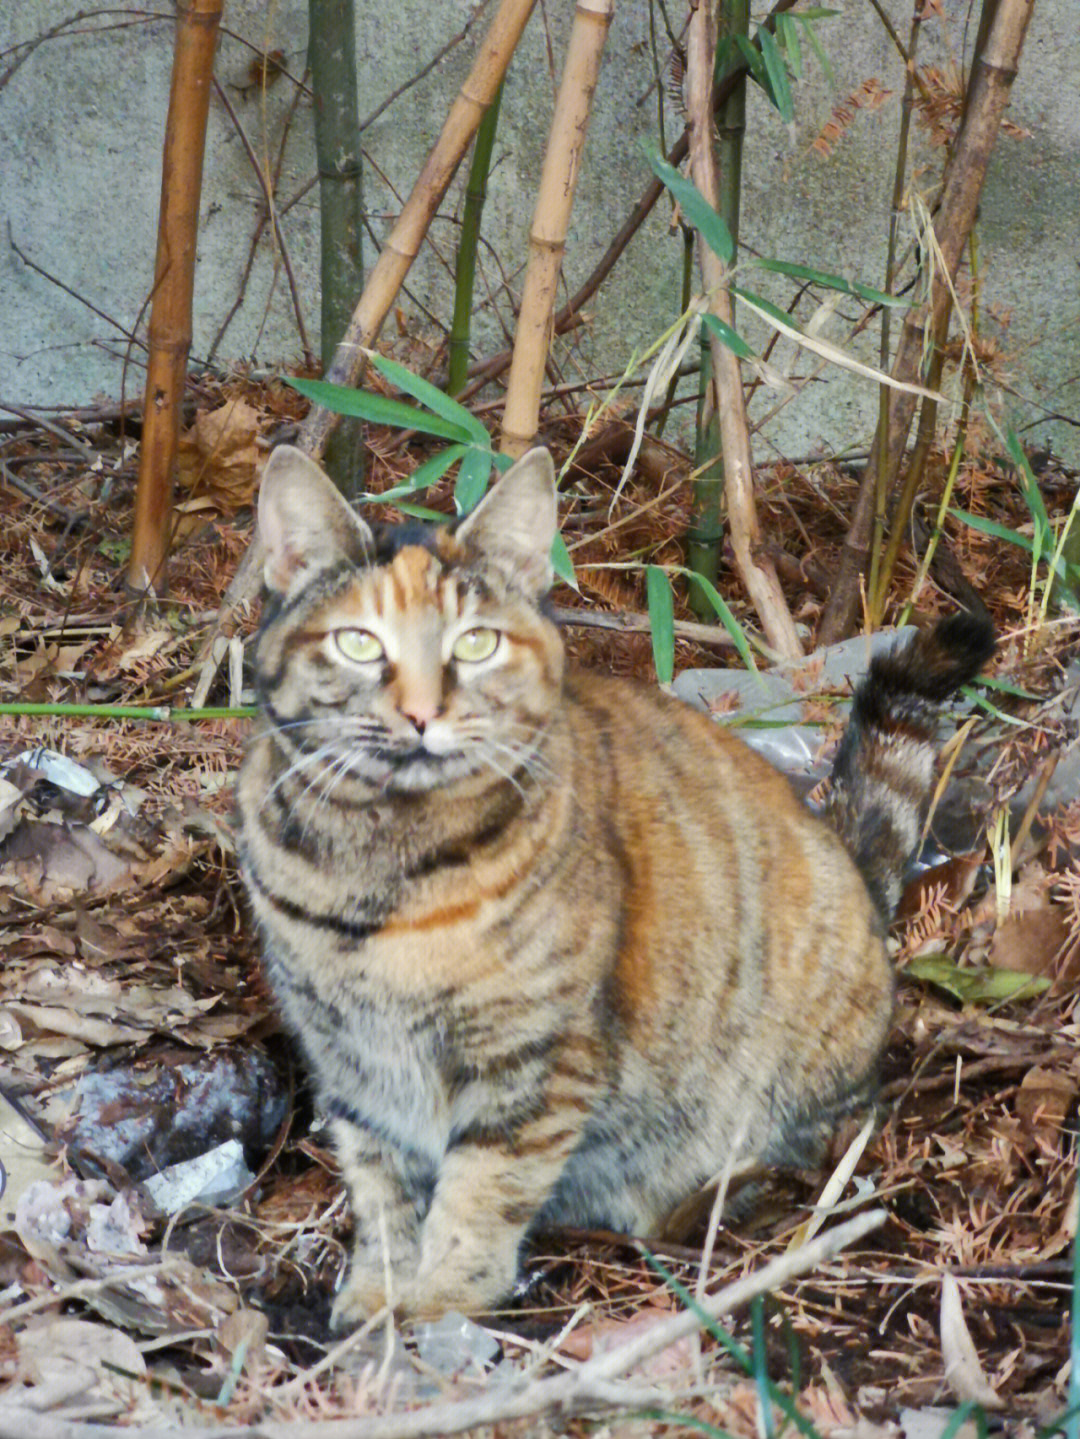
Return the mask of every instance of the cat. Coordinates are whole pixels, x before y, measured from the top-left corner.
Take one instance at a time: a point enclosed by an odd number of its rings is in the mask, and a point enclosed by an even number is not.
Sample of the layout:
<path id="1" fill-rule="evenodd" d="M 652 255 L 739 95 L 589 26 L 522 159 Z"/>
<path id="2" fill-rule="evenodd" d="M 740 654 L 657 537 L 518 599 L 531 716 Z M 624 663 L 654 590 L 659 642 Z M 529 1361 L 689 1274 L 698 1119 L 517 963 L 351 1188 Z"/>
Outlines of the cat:
<path id="1" fill-rule="evenodd" d="M 892 1015 L 893 980 L 882 939 L 904 859 L 915 844 L 931 781 L 938 702 L 975 674 L 994 647 L 988 620 L 960 613 L 870 666 L 839 754 L 830 804 L 835 829 L 808 812 L 779 773 L 708 717 L 641 684 L 567 669 L 560 634 L 543 609 L 557 519 L 554 468 L 546 450 L 535 448 L 505 473 L 471 514 L 448 526 L 399 525 L 374 536 L 315 463 L 293 447 L 278 446 L 264 471 L 257 510 L 268 594 L 254 664 L 264 723 L 250 743 L 238 780 L 241 868 L 260 933 L 266 978 L 310 1065 L 322 1111 L 329 1116 L 355 1219 L 351 1268 L 332 1311 L 336 1328 L 357 1324 L 388 1304 L 406 1316 L 489 1310 L 513 1291 L 524 1241 L 541 1226 L 567 1224 L 646 1234 L 725 1166 L 803 1161 L 842 1111 L 865 1100 Z"/>

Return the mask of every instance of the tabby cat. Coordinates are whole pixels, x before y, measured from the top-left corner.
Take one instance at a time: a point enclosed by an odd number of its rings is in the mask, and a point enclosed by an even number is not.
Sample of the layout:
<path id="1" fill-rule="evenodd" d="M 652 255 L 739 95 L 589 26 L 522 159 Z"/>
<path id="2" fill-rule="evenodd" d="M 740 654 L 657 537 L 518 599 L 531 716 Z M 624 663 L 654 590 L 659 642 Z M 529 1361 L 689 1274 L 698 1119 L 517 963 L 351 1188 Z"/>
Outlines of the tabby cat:
<path id="1" fill-rule="evenodd" d="M 264 724 L 250 745 L 238 783 L 243 872 L 261 933 L 267 978 L 309 1061 L 351 1195 L 356 1231 L 350 1273 L 333 1310 L 336 1325 L 350 1326 L 388 1302 L 407 1315 L 490 1309 L 513 1289 L 524 1238 L 551 1222 L 655 1234 L 671 1211 L 725 1166 L 803 1159 L 841 1110 L 864 1097 L 891 1018 L 892 980 L 882 938 L 902 862 L 915 843 L 931 776 L 937 702 L 975 673 L 994 645 L 987 621 L 959 614 L 870 668 L 838 760 L 831 806 L 841 837 L 797 802 L 786 780 L 727 731 L 681 703 L 625 680 L 565 671 L 562 639 L 542 606 L 557 515 L 553 463 L 541 448 L 520 459 L 467 518 L 447 527 L 392 526 L 376 539 L 312 460 L 284 445 L 268 461 L 258 503 L 268 599 L 255 662 Z"/>

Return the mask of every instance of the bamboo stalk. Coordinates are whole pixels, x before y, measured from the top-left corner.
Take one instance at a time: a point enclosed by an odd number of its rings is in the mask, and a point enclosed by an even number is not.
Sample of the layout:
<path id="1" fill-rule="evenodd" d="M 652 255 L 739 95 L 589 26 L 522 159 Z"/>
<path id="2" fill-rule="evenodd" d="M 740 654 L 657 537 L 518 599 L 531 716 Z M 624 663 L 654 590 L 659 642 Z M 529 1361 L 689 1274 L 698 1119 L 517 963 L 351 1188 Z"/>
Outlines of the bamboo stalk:
<path id="1" fill-rule="evenodd" d="M 724 466 L 729 528 L 737 569 L 771 646 L 785 657 L 798 657 L 802 650 L 772 562 L 761 554 L 761 537 L 753 491 L 753 471 L 740 364 L 733 351 L 711 335 L 711 356 Z M 714 209 L 718 208 L 718 182 L 712 146 L 712 79 L 716 44 L 715 27 L 709 0 L 699 0 L 691 12 L 687 49 L 687 68 L 691 174 L 698 189 Z M 731 328 L 733 313 L 728 274 L 722 260 L 701 240 L 699 246 L 700 268 L 711 311 Z"/>
<path id="2" fill-rule="evenodd" d="M 537 0 L 503 0 L 481 44 L 477 57 L 452 106 L 442 130 L 380 254 L 325 376 L 331 383 L 354 386 L 363 367 L 364 350 L 373 343 L 418 252 L 433 217 L 487 109 L 498 91 L 511 57 Z M 315 458 L 321 455 L 339 417 L 316 406 L 301 426 L 299 445 Z"/>
<path id="3" fill-rule="evenodd" d="M 561 335 L 582 324 L 582 309 L 598 290 L 665 191 L 663 184 L 653 177 L 647 184 L 631 212 L 588 277 L 555 316 L 553 333 Z M 506 370 L 511 362 L 512 352 L 507 349 L 472 367 L 470 383 L 460 398 L 467 400 Z M 718 110 L 736 85 L 744 82 L 749 71 L 745 63 L 739 63 L 716 88 L 713 95 L 714 109 Z M 688 128 L 666 154 L 667 162 L 678 167 L 689 154 L 689 133 Z M 776 0 L 762 26 L 771 33 L 775 31 L 776 16 L 793 8 L 798 0 Z"/>
<path id="4" fill-rule="evenodd" d="M 703 335 L 700 344 L 702 385 L 699 393 L 691 522 L 687 532 L 687 559 L 689 568 L 716 584 L 723 533 L 724 466 L 711 365 L 710 341 Z M 746 81 L 745 73 L 718 110 L 715 158 L 718 174 L 719 208 L 737 251 L 739 231 L 743 143 L 745 132 Z M 720 0 L 717 42 L 728 36 L 732 42 L 730 50 L 735 55 L 735 36 L 749 37 L 749 0 Z M 690 580 L 688 602 L 700 619 L 716 621 L 715 612 L 705 592 Z"/>
<path id="5" fill-rule="evenodd" d="M 984 0 L 986 6 L 997 9 L 987 30 L 985 48 L 976 56 L 968 92 L 968 103 L 956 141 L 934 227 L 940 266 L 935 269 L 929 300 L 906 314 L 892 370 L 893 377 L 908 383 L 922 375 L 926 337 L 945 333 L 940 327 L 947 321 L 960 260 L 975 219 L 990 159 L 1016 72 L 1035 0 Z M 849 632 L 858 610 L 859 584 L 870 549 L 877 468 L 883 460 L 888 477 L 895 477 L 915 412 L 915 395 L 895 391 L 890 397 L 887 421 L 878 426 L 848 533 L 844 541 L 836 584 L 823 617 L 818 642 L 833 643 Z"/>
<path id="6" fill-rule="evenodd" d="M 614 0 L 578 0 L 546 151 L 529 240 L 529 254 L 509 376 L 501 444 L 502 451 L 515 457 L 524 454 L 534 441 L 538 426 L 541 395 L 552 332 L 552 317 L 569 222 L 604 45 L 612 17 Z"/>
<path id="7" fill-rule="evenodd" d="M 128 585 L 142 593 L 164 588 L 172 511 L 172 492 L 181 419 L 180 411 L 192 334 L 192 305 L 203 159 L 215 51 L 224 0 L 182 0 L 177 9 L 173 66 L 165 136 L 153 298 L 149 327 L 149 347 L 131 557 L 128 572 Z"/>
<path id="8" fill-rule="evenodd" d="M 364 218 L 356 59 L 356 20 L 353 0 L 308 0 L 309 26 L 308 56 L 314 99 L 314 127 L 319 179 L 321 316 L 320 353 L 324 373 L 332 363 L 337 342 L 347 328 L 356 301 L 363 289 L 362 239 Z M 325 450 L 322 466 L 348 499 L 363 488 L 363 432 L 361 422 L 354 419 L 342 421 Z"/>
<path id="9" fill-rule="evenodd" d="M 487 194 L 487 185 L 502 95 L 501 84 L 477 131 L 472 162 L 465 197 L 455 272 L 455 302 L 448 349 L 447 393 L 453 396 L 460 393 L 467 378 L 472 306 L 481 221 Z"/>

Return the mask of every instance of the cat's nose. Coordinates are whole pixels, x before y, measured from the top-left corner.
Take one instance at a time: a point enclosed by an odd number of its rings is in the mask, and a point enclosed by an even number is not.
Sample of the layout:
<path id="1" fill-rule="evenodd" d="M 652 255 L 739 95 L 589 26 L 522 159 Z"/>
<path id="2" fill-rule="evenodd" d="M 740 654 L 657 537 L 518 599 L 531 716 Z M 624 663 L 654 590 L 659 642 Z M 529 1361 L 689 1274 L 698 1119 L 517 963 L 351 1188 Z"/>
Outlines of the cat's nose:
<path id="1" fill-rule="evenodd" d="M 442 707 L 436 702 L 425 703 L 416 702 L 399 706 L 399 713 L 413 726 L 419 735 L 423 735 L 428 724 L 443 712 Z"/>

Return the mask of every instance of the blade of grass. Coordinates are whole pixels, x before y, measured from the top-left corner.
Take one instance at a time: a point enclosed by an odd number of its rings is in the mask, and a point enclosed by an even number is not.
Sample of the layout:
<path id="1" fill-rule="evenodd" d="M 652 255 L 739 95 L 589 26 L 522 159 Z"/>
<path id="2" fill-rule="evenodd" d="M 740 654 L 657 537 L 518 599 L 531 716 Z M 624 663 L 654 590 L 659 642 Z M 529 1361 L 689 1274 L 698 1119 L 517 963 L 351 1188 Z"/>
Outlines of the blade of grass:
<path id="1" fill-rule="evenodd" d="M 0 703 L 0 716 L 57 717 L 89 717 L 93 718 L 145 720 L 159 722 L 185 721 L 190 722 L 253 717 L 258 713 L 258 706 L 216 707 L 193 709 L 165 706 L 131 706 L 100 704 L 55 703 Z"/>
<path id="2" fill-rule="evenodd" d="M 661 684 L 668 684 L 672 682 L 674 663 L 674 615 L 672 591 L 666 573 L 659 566 L 651 565 L 646 568 L 646 584 L 648 611 L 650 619 L 653 654 L 658 680 Z"/>
<path id="3" fill-rule="evenodd" d="M 833 290 L 860 298 L 877 305 L 895 308 L 909 308 L 910 302 L 908 298 L 887 293 L 854 281 L 849 281 L 840 276 L 797 263 L 765 258 L 755 258 L 752 262 L 757 268 L 784 275 L 797 280 L 812 282 Z"/>
<path id="4" fill-rule="evenodd" d="M 733 328 L 710 312 L 704 312 L 701 317 L 703 325 L 717 335 L 720 340 L 741 359 L 753 361 L 758 359 L 757 353 Z"/>

